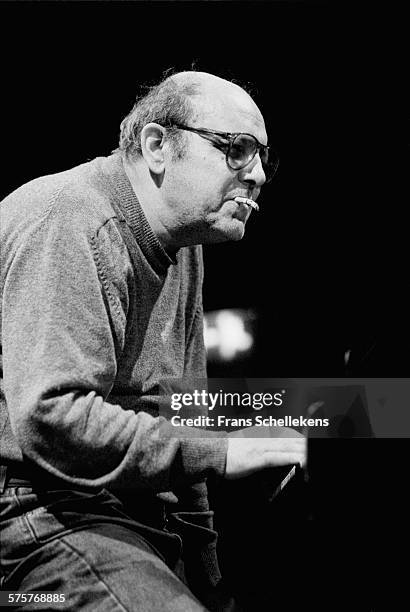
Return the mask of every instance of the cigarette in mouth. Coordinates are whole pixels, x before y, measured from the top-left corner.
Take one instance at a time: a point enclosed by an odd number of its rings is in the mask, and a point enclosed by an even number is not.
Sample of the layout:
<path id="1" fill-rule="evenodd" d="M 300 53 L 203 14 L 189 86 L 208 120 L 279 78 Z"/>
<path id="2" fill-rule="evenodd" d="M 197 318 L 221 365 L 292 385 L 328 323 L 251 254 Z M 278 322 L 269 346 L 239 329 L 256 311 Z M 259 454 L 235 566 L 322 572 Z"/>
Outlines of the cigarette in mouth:
<path id="1" fill-rule="evenodd" d="M 234 198 L 234 201 L 239 204 L 246 204 L 248 205 L 256 211 L 259 211 L 259 206 L 256 202 L 249 198 L 241 197 L 240 198 L 239 196 Z"/>

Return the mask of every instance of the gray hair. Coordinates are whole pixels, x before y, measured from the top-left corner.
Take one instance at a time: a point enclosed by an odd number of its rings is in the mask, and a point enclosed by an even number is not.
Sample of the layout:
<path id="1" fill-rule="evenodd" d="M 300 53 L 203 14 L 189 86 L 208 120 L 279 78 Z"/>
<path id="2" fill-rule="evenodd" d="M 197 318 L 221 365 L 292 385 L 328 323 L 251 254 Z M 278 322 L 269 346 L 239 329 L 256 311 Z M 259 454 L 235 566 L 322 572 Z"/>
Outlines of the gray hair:
<path id="1" fill-rule="evenodd" d="M 177 82 L 172 75 L 167 75 L 161 82 L 153 86 L 145 87 L 145 92 L 136 98 L 135 104 L 130 112 L 123 120 L 120 127 L 119 150 L 134 159 L 141 156 L 141 131 L 146 124 L 153 122 L 168 128 L 165 137 L 172 143 L 174 159 L 181 159 L 184 155 L 185 134 L 179 130 L 170 126 L 174 123 L 187 124 L 196 116 L 192 98 L 200 94 L 200 84 L 194 80 L 189 82 Z"/>

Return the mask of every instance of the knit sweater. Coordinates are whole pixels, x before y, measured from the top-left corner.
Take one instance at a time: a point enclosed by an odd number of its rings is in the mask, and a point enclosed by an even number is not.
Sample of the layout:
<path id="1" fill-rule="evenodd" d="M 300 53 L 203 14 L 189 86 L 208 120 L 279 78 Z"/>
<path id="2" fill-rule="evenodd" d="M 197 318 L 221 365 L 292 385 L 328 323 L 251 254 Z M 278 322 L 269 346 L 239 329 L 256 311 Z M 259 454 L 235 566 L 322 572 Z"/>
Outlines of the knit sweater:
<path id="1" fill-rule="evenodd" d="M 196 436 L 182 428 L 178 434 L 167 419 L 158 415 L 158 385 L 163 377 L 205 377 L 201 286 L 203 273 L 201 246 L 180 249 L 173 258 L 168 255 L 151 229 L 124 171 L 121 156 L 117 153 L 106 158 L 99 158 L 62 173 L 38 178 L 17 189 L 1 203 L 1 238 L 2 346 L 4 373 L 4 391 L 1 398 L 1 458 L 8 463 L 20 463 L 27 458 L 47 473 L 62 480 L 70 487 L 145 489 L 154 492 L 168 491 L 184 485 L 203 481 L 209 473 L 224 474 L 227 440 L 202 431 Z"/>

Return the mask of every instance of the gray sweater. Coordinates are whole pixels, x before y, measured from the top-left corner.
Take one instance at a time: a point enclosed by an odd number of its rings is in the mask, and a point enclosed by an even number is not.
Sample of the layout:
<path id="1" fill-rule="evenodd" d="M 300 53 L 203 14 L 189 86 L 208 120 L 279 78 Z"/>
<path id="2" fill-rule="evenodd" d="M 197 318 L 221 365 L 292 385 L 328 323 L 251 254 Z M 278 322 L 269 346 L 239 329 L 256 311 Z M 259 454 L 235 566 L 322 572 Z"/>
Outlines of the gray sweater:
<path id="1" fill-rule="evenodd" d="M 36 179 L 14 191 L 1 203 L 1 239 L 2 345 L 4 376 L 1 403 L 1 458 L 8 463 L 22 462 L 23 456 L 70 487 L 147 489 L 157 493 L 204 480 L 210 472 L 222 475 L 225 468 L 227 440 L 204 431 L 196 436 L 182 428 L 178 436 L 168 420 L 158 415 L 158 383 L 164 377 L 205 377 L 205 358 L 202 323 L 202 251 L 200 246 L 180 249 L 173 259 L 166 253 L 150 228 L 123 169 L 121 155 L 115 154 L 105 158 L 99 158 L 65 172 Z"/>

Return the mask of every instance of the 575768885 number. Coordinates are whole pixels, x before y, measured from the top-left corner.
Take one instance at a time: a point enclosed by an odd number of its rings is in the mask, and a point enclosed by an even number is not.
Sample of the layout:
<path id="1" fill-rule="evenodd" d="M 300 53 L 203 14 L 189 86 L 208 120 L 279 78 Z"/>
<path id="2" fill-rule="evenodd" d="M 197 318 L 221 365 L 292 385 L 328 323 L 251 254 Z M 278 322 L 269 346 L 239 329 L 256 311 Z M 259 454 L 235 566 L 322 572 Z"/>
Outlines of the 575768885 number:
<path id="1" fill-rule="evenodd" d="M 0 593 L 0 606 L 13 606 L 31 603 L 61 603 L 65 602 L 65 594 L 61 593 L 36 591 L 28 592 L 22 592 L 4 591 Z"/>

